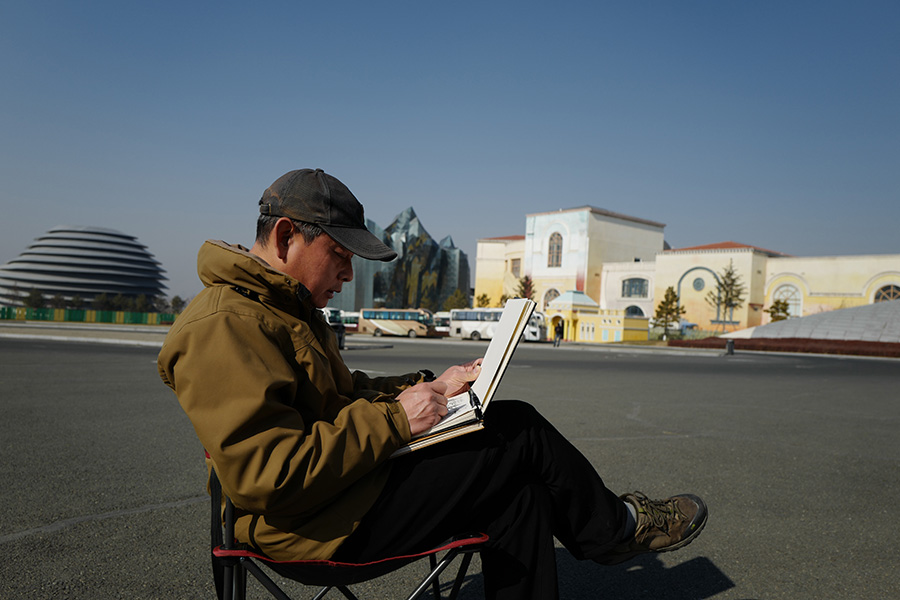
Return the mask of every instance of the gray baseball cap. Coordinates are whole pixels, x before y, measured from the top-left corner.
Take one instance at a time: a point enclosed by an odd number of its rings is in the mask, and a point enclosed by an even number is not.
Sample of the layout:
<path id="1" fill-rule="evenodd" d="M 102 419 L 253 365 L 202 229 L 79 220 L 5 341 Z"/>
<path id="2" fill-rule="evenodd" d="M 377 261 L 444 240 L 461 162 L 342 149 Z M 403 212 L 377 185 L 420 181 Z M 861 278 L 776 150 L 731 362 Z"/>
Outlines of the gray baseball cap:
<path id="1" fill-rule="evenodd" d="M 390 261 L 397 257 L 397 253 L 366 229 L 363 207 L 348 188 L 336 178 L 319 169 L 301 169 L 287 173 L 275 181 L 263 194 L 259 202 L 260 214 L 288 218 L 318 225 L 340 245 L 357 255 L 370 260 Z"/>

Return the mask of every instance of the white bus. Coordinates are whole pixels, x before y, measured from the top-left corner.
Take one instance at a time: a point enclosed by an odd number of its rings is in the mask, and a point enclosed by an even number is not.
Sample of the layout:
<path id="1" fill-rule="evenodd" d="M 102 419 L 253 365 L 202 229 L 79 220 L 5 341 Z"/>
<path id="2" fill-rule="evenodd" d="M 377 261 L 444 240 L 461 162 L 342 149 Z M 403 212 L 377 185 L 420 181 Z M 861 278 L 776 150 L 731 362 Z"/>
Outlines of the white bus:
<path id="1" fill-rule="evenodd" d="M 482 340 L 487 340 L 492 338 L 503 311 L 503 308 L 475 308 L 471 309 L 455 309 L 451 311 L 449 336 L 463 339 Z M 546 318 L 544 314 L 536 311 L 532 315 L 523 335 L 525 341 L 547 341 L 547 331 Z"/>
<path id="2" fill-rule="evenodd" d="M 433 314 L 426 309 L 363 308 L 360 312 L 358 321 L 357 332 L 361 334 L 370 334 L 376 336 L 388 335 L 414 337 L 426 337 L 435 335 Z"/>
<path id="3" fill-rule="evenodd" d="M 435 313 L 434 318 L 435 331 L 438 336 L 445 336 L 449 335 L 450 317 L 450 311 L 440 311 Z"/>

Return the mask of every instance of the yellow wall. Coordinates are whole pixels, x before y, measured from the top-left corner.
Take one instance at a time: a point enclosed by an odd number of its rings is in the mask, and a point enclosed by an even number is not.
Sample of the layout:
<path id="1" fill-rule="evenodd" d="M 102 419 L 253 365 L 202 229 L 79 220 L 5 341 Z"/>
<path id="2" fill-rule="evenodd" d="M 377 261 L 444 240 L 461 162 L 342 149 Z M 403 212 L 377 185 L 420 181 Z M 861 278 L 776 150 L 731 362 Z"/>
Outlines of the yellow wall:
<path id="1" fill-rule="evenodd" d="M 767 275 L 764 287 L 766 308 L 772 305 L 776 290 L 785 285 L 792 285 L 799 291 L 802 315 L 810 315 L 837 309 L 872 304 L 878 290 L 889 285 L 900 286 L 900 255 L 871 255 L 860 256 L 797 258 L 793 257 L 770 259 L 767 266 Z M 770 322 L 767 313 L 763 322 Z"/>
<path id="2" fill-rule="evenodd" d="M 575 310 L 554 310 L 547 313 L 549 324 L 549 332 L 552 339 L 556 321 L 561 318 L 565 321 L 564 340 L 569 341 L 588 343 L 606 343 L 636 341 L 646 341 L 648 337 L 648 318 L 626 318 L 623 310 L 573 309 Z"/>
<path id="3" fill-rule="evenodd" d="M 515 297 L 519 284 L 519 279 L 524 276 L 524 239 L 499 238 L 479 239 L 477 245 L 476 272 L 474 296 L 474 301 L 477 306 L 477 298 L 484 293 L 490 298 L 490 306 L 500 306 L 500 300 L 503 295 L 510 297 Z M 518 279 L 511 271 L 513 259 L 519 259 L 520 271 Z"/>

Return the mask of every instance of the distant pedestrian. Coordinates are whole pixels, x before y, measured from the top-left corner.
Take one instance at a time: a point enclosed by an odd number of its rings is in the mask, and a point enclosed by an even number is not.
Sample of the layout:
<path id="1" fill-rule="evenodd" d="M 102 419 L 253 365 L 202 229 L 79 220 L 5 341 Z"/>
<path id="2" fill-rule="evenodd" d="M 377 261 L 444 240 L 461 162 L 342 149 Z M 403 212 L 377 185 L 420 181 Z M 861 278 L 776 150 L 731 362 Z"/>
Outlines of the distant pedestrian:
<path id="1" fill-rule="evenodd" d="M 564 332 L 564 327 L 562 319 L 560 319 L 555 326 L 554 347 L 558 347 L 562 341 Z"/>

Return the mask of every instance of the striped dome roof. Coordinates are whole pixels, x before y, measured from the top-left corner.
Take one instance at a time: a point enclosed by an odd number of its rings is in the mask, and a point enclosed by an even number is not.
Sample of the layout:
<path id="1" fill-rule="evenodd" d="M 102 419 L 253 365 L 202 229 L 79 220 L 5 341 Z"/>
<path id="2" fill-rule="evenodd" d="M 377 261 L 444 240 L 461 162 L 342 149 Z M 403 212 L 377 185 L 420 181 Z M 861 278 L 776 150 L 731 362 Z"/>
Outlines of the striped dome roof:
<path id="1" fill-rule="evenodd" d="M 165 297 L 165 272 L 144 245 L 140 244 L 135 237 L 114 230 L 94 227 L 58 226 L 37 239 L 18 257 L 0 266 L 0 303 L 20 307 L 24 299 L 34 288 L 46 297 L 61 296 L 68 299 L 78 296 L 88 303 L 101 294 L 116 296 L 158 298 Z"/>

